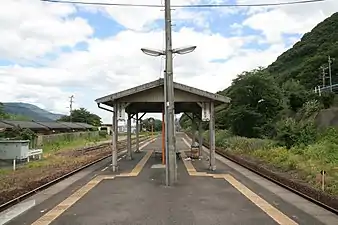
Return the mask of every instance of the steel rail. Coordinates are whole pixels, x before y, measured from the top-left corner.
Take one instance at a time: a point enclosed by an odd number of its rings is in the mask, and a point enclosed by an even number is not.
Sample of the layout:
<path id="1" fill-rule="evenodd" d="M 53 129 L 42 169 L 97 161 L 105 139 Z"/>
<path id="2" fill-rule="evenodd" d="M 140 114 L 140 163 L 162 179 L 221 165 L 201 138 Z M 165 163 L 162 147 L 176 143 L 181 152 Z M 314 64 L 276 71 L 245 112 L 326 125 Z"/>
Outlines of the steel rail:
<path id="1" fill-rule="evenodd" d="M 43 190 L 77 173 L 81 171 L 108 158 L 109 157 L 111 157 L 111 152 L 109 155 L 102 157 L 82 166 L 76 169 L 50 181 L 38 187 L 8 201 L 0 205 L 0 212 L 4 211 L 14 205 L 19 203 L 38 192 Z M 119 142 L 119 145 L 123 145 L 124 146 L 119 148 L 124 148 L 127 146 L 122 144 L 127 142 L 127 140 L 123 140 Z M 111 143 L 105 143 L 107 144 L 101 144 L 97 146 L 98 149 L 104 147 L 102 146 L 106 145 L 107 148 L 110 144 Z M 146 137 L 143 139 L 140 138 L 142 141 L 150 139 L 150 137 Z M 89 146 L 88 149 L 92 149 L 96 146 Z M 135 138 L 131 139 L 135 141 Z M 81 150 L 85 150 L 87 148 L 85 148 Z M 119 149 L 119 152 L 121 152 L 121 149 Z M 75 150 L 78 151 L 82 151 L 80 150 Z"/>
<path id="2" fill-rule="evenodd" d="M 218 154 L 236 164 L 247 169 L 252 172 L 282 187 L 303 198 L 308 200 L 313 203 L 337 215 L 338 215 L 338 209 L 326 204 L 325 203 L 314 198 L 308 195 L 304 192 L 301 190 L 292 187 L 288 185 L 287 184 L 277 180 L 266 174 L 240 162 L 217 148 L 216 147 L 215 152 Z M 281 178 L 284 180 L 290 181 L 290 183 L 293 183 L 301 185 L 303 185 L 297 182 L 296 182 L 284 177 Z M 209 149 L 209 144 L 207 143 L 203 143 L 203 147 L 204 146 Z M 192 135 L 189 133 L 185 133 L 191 138 Z M 275 174 L 277 178 L 278 177 L 282 177 L 279 175 Z M 244 159 L 240 159 L 246 162 L 248 162 L 248 161 Z M 307 187 L 313 189 L 316 191 L 318 191 L 311 187 Z M 198 142 L 197 138 L 195 140 Z"/>

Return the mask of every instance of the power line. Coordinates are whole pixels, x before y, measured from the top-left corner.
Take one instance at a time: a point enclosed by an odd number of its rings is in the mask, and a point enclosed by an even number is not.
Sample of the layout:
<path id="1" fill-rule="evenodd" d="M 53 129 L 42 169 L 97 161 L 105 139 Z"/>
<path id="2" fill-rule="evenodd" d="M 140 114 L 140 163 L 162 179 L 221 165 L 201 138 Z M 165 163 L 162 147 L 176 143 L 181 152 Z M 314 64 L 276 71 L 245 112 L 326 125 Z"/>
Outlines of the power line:
<path id="1" fill-rule="evenodd" d="M 206 8 L 227 7 L 254 7 L 275 6 L 291 5 L 300 4 L 304 4 L 313 3 L 324 2 L 328 0 L 305 0 L 303 1 L 284 2 L 276 3 L 269 3 L 247 4 L 205 4 L 183 5 L 173 5 L 170 7 L 175 8 Z M 138 7 L 157 8 L 161 8 L 165 7 L 163 5 L 147 4 L 141 4 L 119 3 L 115 3 L 93 2 L 72 1 L 64 0 L 65 1 L 58 0 L 41 0 L 39 1 L 55 3 L 74 4 L 88 5 L 109 6 L 130 7 Z"/>

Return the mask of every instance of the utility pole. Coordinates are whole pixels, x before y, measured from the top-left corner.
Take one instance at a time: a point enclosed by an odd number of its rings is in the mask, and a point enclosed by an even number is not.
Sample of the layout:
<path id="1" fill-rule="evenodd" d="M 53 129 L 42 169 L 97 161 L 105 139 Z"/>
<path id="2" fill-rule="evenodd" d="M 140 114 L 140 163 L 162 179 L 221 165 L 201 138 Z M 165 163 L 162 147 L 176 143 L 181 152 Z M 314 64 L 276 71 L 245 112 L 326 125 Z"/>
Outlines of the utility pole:
<path id="1" fill-rule="evenodd" d="M 331 69 L 331 65 L 334 59 L 335 58 L 331 58 L 329 55 L 328 58 L 328 67 L 329 71 L 330 85 L 330 90 L 332 93 L 332 80 Z"/>
<path id="2" fill-rule="evenodd" d="M 70 122 L 72 122 L 72 114 L 73 104 L 73 100 L 74 96 L 72 95 L 68 98 L 70 98 Z"/>
<path id="3" fill-rule="evenodd" d="M 167 164 L 169 164 L 167 168 L 169 169 L 168 174 L 168 181 L 167 186 L 173 185 L 176 181 L 176 167 L 175 140 L 174 121 L 175 123 L 174 106 L 174 98 L 173 75 L 173 60 L 172 43 L 171 20 L 171 5 L 170 0 L 165 0 L 165 32 L 166 46 L 165 50 L 166 56 L 166 80 L 167 104 L 166 102 L 167 110 L 166 118 L 167 124 L 167 134 L 168 148 L 166 154 L 168 154 L 168 159 Z"/>
<path id="4" fill-rule="evenodd" d="M 322 70 L 322 79 L 323 87 L 322 85 L 323 89 L 325 86 L 326 74 L 325 70 L 328 68 L 326 67 L 324 65 L 319 68 Z"/>

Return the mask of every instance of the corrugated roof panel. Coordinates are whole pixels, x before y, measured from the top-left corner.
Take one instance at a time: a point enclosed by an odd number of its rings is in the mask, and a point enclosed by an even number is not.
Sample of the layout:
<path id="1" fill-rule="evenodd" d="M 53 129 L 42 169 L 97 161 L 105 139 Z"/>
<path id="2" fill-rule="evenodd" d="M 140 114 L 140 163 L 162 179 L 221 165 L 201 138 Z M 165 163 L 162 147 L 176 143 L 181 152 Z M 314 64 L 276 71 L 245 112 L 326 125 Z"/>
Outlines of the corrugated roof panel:
<path id="1" fill-rule="evenodd" d="M 75 123 L 77 124 L 84 127 L 88 129 L 94 128 L 95 127 L 89 124 L 83 123 Z"/>
<path id="2" fill-rule="evenodd" d="M 17 121 L 5 120 L 1 120 L 4 122 L 21 128 L 36 129 L 48 129 L 48 127 L 42 125 L 35 122 L 29 121 Z"/>
<path id="3" fill-rule="evenodd" d="M 10 125 L 0 121 L 0 128 L 12 128 L 14 127 Z"/>
<path id="4" fill-rule="evenodd" d="M 59 122 L 71 128 L 72 129 L 86 129 L 86 128 L 82 126 L 75 123 L 65 122 Z"/>
<path id="5" fill-rule="evenodd" d="M 46 126 L 51 129 L 71 129 L 71 128 L 61 123 L 57 122 L 43 122 L 35 121 L 38 123 L 42 125 Z"/>

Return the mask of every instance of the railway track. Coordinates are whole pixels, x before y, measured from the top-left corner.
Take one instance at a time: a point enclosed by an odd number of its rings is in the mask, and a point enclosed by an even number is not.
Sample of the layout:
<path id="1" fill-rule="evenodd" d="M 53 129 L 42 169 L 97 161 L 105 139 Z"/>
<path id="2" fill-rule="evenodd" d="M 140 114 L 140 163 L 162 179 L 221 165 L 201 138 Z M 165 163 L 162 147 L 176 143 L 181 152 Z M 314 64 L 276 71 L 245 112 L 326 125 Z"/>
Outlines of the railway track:
<path id="1" fill-rule="evenodd" d="M 25 193 L 6 202 L 1 205 L 0 206 L 0 212 L 1 212 L 18 203 L 21 202 L 31 196 L 59 182 L 76 173 L 97 163 L 111 156 L 111 154 L 109 154 L 84 165 L 70 172 L 56 178 L 49 182 L 47 182 L 42 185 L 38 187 L 28 191 Z M 110 143 L 105 143 L 97 146 L 91 146 L 86 148 L 78 149 L 77 151 L 81 152 L 86 151 L 92 151 L 104 148 L 109 147 Z M 127 144 L 127 140 L 123 140 L 118 142 L 118 152 L 122 151 L 126 148 Z M 139 139 L 140 142 L 146 140 L 151 138 L 149 137 L 144 137 Z M 132 139 L 133 142 L 136 139 Z"/>
<path id="2" fill-rule="evenodd" d="M 337 215 L 338 215 L 338 199 L 314 188 L 298 182 L 287 178 L 283 176 L 254 163 L 240 157 L 236 155 L 218 148 L 215 149 L 216 153 L 229 160 L 237 164 L 278 185 L 294 193 L 327 210 Z M 209 143 L 202 143 L 207 148 L 209 148 Z M 193 136 L 189 133 L 185 133 L 191 138 Z M 197 138 L 195 138 L 195 141 L 198 142 Z"/>

